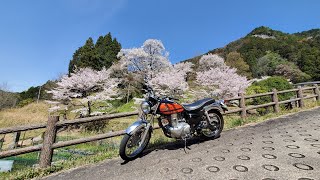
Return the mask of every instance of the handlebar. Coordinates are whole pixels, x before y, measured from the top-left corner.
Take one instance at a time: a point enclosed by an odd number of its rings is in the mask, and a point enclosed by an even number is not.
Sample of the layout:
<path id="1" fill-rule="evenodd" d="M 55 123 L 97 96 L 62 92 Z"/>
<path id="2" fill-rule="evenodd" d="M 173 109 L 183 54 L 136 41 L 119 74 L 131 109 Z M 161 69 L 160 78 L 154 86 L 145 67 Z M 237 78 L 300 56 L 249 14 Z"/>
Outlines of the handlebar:
<path id="1" fill-rule="evenodd" d="M 178 101 L 179 99 L 169 96 L 165 95 L 163 95 L 159 98 L 163 99 L 167 99 L 166 98 L 170 100 L 174 100 Z"/>
<path id="2" fill-rule="evenodd" d="M 170 99 L 174 100 L 179 101 L 179 99 L 172 97 L 167 97 Z"/>

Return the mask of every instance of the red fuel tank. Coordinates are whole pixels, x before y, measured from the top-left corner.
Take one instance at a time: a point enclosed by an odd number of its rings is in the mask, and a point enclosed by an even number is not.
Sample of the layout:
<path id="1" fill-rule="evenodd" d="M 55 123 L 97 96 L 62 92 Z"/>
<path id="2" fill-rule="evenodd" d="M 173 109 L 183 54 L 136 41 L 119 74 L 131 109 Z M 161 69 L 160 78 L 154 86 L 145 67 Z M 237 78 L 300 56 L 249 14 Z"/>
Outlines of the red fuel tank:
<path id="1" fill-rule="evenodd" d="M 183 105 L 182 107 L 180 104 L 176 103 L 161 103 L 159 107 L 159 109 L 160 113 L 168 115 L 182 112 L 184 111 Z"/>

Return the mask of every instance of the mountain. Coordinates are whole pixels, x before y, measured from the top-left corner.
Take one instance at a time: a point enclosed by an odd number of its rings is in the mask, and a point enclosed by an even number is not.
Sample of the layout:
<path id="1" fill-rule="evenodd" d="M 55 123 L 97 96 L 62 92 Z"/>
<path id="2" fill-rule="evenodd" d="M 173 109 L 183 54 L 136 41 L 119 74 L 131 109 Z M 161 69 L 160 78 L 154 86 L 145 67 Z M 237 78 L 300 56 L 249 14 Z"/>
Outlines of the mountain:
<path id="1" fill-rule="evenodd" d="M 292 68 L 306 76 L 311 77 L 309 80 L 320 80 L 320 29 L 313 29 L 306 31 L 291 34 L 271 29 L 271 28 L 263 26 L 251 30 L 251 32 L 244 37 L 230 43 L 224 47 L 211 50 L 208 53 L 218 54 L 226 59 L 230 53 L 237 53 L 249 66 L 252 77 L 258 77 L 257 71 L 259 58 L 265 57 L 268 53 L 272 53 L 282 58 L 289 68 Z M 184 61 L 191 61 L 197 65 L 201 56 L 198 56 Z"/>

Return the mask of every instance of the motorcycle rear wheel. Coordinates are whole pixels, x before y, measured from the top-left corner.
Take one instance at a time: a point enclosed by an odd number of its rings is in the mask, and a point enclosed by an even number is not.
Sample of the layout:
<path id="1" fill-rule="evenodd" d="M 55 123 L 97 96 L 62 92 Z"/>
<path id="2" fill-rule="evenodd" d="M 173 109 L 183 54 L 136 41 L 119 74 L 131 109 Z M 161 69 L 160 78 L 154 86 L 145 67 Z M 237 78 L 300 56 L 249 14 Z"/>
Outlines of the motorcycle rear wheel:
<path id="1" fill-rule="evenodd" d="M 150 140 L 151 136 L 151 131 L 149 130 L 145 138 L 144 142 L 140 142 L 142 141 L 143 134 L 144 134 L 146 130 L 144 126 L 140 126 L 135 130 L 133 134 L 129 135 L 130 134 L 125 134 L 121 142 L 119 152 L 120 157 L 124 160 L 127 161 L 133 160 L 139 156 L 147 146 Z"/>
<path id="2" fill-rule="evenodd" d="M 220 133 L 222 132 L 224 125 L 224 121 L 223 117 L 220 112 L 214 111 L 209 111 L 208 114 L 210 119 L 208 119 L 208 127 L 203 129 L 202 131 L 202 135 L 204 138 L 211 139 L 215 139 L 220 137 Z"/>

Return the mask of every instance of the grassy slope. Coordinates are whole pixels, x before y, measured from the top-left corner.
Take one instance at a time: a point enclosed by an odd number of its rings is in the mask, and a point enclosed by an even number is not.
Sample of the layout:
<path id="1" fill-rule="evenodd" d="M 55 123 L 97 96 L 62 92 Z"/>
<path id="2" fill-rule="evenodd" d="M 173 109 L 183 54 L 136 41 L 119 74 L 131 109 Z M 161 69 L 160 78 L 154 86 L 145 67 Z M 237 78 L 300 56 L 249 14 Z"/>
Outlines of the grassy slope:
<path id="1" fill-rule="evenodd" d="M 32 103 L 21 108 L 13 108 L 0 111 L 0 128 L 10 127 L 20 125 L 25 125 L 38 123 L 42 123 L 47 121 L 48 113 L 48 105 L 42 102 L 37 103 Z"/>

